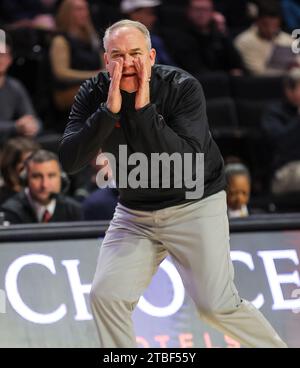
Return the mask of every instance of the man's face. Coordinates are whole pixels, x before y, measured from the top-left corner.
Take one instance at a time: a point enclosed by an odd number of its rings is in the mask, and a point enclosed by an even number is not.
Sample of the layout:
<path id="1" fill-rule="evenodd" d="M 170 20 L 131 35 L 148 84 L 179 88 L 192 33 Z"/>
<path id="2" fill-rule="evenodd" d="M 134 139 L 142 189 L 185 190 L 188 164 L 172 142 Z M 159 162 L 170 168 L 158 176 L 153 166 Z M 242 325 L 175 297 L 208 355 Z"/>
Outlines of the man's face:
<path id="1" fill-rule="evenodd" d="M 300 82 L 294 87 L 296 88 L 290 89 L 292 88 L 287 88 L 285 89 L 285 93 L 287 97 L 287 98 L 291 104 L 299 108 L 300 108 Z"/>
<path id="2" fill-rule="evenodd" d="M 147 8 L 141 8 L 136 10 L 129 14 L 129 18 L 134 21 L 137 21 L 143 24 L 150 30 L 152 29 L 157 19 L 157 17 L 155 13 L 155 9 L 151 7 Z"/>
<path id="3" fill-rule="evenodd" d="M 28 185 L 32 198 L 41 204 L 46 205 L 50 202 L 52 193 L 59 193 L 61 189 L 61 176 L 59 164 L 55 160 L 51 160 L 46 162 L 40 163 L 33 162 L 29 162 L 27 170 L 28 170 Z"/>
<path id="4" fill-rule="evenodd" d="M 211 0 L 191 0 L 190 4 L 188 8 L 188 17 L 196 27 L 200 28 L 200 29 L 208 27 L 211 22 L 212 22 L 214 9 L 213 4 Z"/>
<path id="5" fill-rule="evenodd" d="M 233 210 L 240 210 L 243 205 L 247 205 L 249 201 L 250 195 L 250 183 L 248 178 L 246 175 L 238 174 L 240 175 L 235 175 L 230 178 L 227 188 L 227 203 L 229 208 Z"/>
<path id="6" fill-rule="evenodd" d="M 1 76 L 5 75 L 12 62 L 12 58 L 10 49 L 7 45 L 6 47 L 6 53 L 0 53 L 0 76 Z"/>
<path id="7" fill-rule="evenodd" d="M 281 29 L 281 21 L 279 17 L 266 16 L 261 18 L 257 20 L 257 24 L 259 35 L 263 38 L 267 40 L 271 40 L 275 37 L 277 36 Z"/>
<path id="8" fill-rule="evenodd" d="M 133 60 L 139 58 L 145 67 L 150 78 L 151 72 L 151 68 L 155 62 L 155 56 L 156 54 L 154 49 L 148 50 L 146 39 L 143 33 L 134 27 L 122 27 L 112 32 L 107 41 L 107 49 L 104 55 L 107 70 L 111 76 L 113 74 L 114 62 L 119 62 L 122 58 L 123 64 L 122 77 L 120 83 L 120 89 L 130 93 L 138 90 L 139 82 L 137 72 Z"/>

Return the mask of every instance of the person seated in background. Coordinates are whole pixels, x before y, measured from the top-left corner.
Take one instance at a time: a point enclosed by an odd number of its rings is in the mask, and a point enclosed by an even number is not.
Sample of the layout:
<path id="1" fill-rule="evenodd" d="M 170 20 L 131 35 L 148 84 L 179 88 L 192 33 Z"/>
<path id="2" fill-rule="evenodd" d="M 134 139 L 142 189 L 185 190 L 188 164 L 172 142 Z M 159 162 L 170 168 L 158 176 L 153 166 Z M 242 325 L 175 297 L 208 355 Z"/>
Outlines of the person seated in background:
<path id="1" fill-rule="evenodd" d="M 1 43 L 0 47 L 5 49 L 5 53 L 0 52 L 0 134 L 0 145 L 4 143 L 9 138 L 17 136 L 31 137 L 32 138 L 36 137 L 41 130 L 41 123 L 37 117 L 31 102 L 30 98 L 23 85 L 17 80 L 7 75 L 8 70 L 13 61 L 12 50 L 12 44 L 8 35 L 6 38 L 5 45 L 3 45 L 3 40 L 0 40 Z"/>
<path id="2" fill-rule="evenodd" d="M 122 0 L 120 5 L 121 11 L 127 19 L 140 22 L 146 26 L 150 31 L 152 47 L 156 49 L 156 63 L 158 64 L 175 65 L 175 63 L 166 47 L 166 46 L 157 29 L 157 19 L 156 8 L 161 4 L 161 0 Z"/>
<path id="3" fill-rule="evenodd" d="M 54 80 L 53 85 L 54 92 L 53 96 L 54 102 L 57 108 L 68 113 L 78 89 L 83 81 L 96 75 L 101 69 L 103 64 L 102 57 L 102 53 L 97 35 L 91 20 L 87 1 L 83 0 L 63 0 L 59 6 L 57 11 L 56 18 L 57 29 L 59 32 L 53 39 L 50 46 L 50 60 L 51 68 Z M 61 129 L 63 131 L 64 125 Z"/>
<path id="4" fill-rule="evenodd" d="M 119 193 L 116 188 L 116 184 L 114 180 L 112 171 L 108 160 L 106 156 L 102 153 L 93 161 L 97 168 L 98 172 L 94 179 L 96 184 L 98 188 L 94 191 L 84 200 L 82 205 L 84 214 L 84 220 L 111 220 L 113 216 L 119 197 Z"/>
<path id="5" fill-rule="evenodd" d="M 291 31 L 291 32 L 296 29 L 299 29 L 300 25 L 300 0 L 281 0 L 282 11 L 283 13 L 284 21 L 289 31 Z"/>
<path id="6" fill-rule="evenodd" d="M 53 15 L 54 6 L 57 1 L 58 0 L 1 0 L 0 8 L 0 12 L 4 23 L 5 23 L 5 28 L 10 30 L 14 29 L 23 28 L 37 28 L 42 29 L 53 30 L 55 26 Z"/>
<path id="7" fill-rule="evenodd" d="M 252 16 L 254 4 L 253 5 L 253 0 L 238 0 L 240 1 L 232 0 L 214 0 L 214 4 L 216 9 L 224 16 L 228 30 L 232 36 L 236 35 L 240 33 L 249 27 L 252 22 Z"/>
<path id="8" fill-rule="evenodd" d="M 97 157 L 90 161 L 88 165 L 82 170 L 74 174 L 67 175 L 71 180 L 70 191 L 71 195 L 76 201 L 81 203 L 85 201 L 92 193 L 96 191 L 99 187 L 96 182 L 96 178 L 99 171 L 99 168 L 97 162 Z"/>
<path id="9" fill-rule="evenodd" d="M 245 66 L 250 74 L 257 76 L 274 76 L 283 74 L 292 67 L 298 64 L 300 59 L 292 52 L 292 44 L 293 40 L 290 35 L 282 31 L 281 27 L 282 21 L 280 6 L 270 2 L 263 2 L 258 8 L 258 15 L 254 24 L 248 29 L 236 37 L 235 41 L 235 45 L 242 55 Z"/>
<path id="10" fill-rule="evenodd" d="M 20 174 L 24 167 L 24 163 L 26 160 L 32 153 L 40 148 L 39 144 L 36 142 L 27 138 L 21 137 L 13 138 L 6 142 L 1 153 L 1 160 L 0 169 L 4 184 L 0 189 L 0 205 L 15 194 L 19 192 L 23 189 L 22 184 L 20 178 Z"/>
<path id="11" fill-rule="evenodd" d="M 216 17 L 213 0 L 190 0 L 186 11 L 187 25 L 183 30 L 172 30 L 169 34 L 170 38 L 168 42 L 172 47 L 172 55 L 177 65 L 193 74 L 212 72 L 225 72 L 234 75 L 239 75 L 243 74 L 243 65 L 241 57 L 230 39 L 226 34 L 220 24 L 220 17 Z"/>
<path id="12" fill-rule="evenodd" d="M 271 172 L 272 170 L 271 189 L 272 193 L 276 194 L 280 194 L 292 192 L 300 192 L 300 100 L 300 68 L 294 68 L 284 77 L 284 99 L 279 103 L 272 103 L 266 110 L 262 119 L 262 128 L 264 132 L 272 153 Z"/>
<path id="13" fill-rule="evenodd" d="M 52 152 L 42 150 L 38 150 L 31 155 L 25 162 L 24 172 L 22 173 L 25 189 L 11 198 L 4 202 L 0 208 L 0 211 L 4 213 L 5 220 L 12 224 L 38 223 L 57 222 L 79 221 L 83 219 L 81 207 L 78 203 L 62 194 L 62 185 L 67 185 L 65 173 L 63 173 L 57 155 Z"/>
<path id="14" fill-rule="evenodd" d="M 106 188 L 98 189 L 90 194 L 84 201 L 82 204 L 83 208 L 84 218 L 86 220 L 111 220 L 113 217 L 116 205 L 117 205 L 119 196 L 118 190 L 115 188 L 110 188 Z"/>
<path id="15" fill-rule="evenodd" d="M 246 166 L 241 163 L 230 163 L 225 166 L 225 173 L 227 186 L 226 188 L 227 196 L 227 200 L 228 214 L 229 218 L 246 217 L 249 215 L 248 204 L 250 199 L 251 187 L 251 179 L 249 171 Z"/>

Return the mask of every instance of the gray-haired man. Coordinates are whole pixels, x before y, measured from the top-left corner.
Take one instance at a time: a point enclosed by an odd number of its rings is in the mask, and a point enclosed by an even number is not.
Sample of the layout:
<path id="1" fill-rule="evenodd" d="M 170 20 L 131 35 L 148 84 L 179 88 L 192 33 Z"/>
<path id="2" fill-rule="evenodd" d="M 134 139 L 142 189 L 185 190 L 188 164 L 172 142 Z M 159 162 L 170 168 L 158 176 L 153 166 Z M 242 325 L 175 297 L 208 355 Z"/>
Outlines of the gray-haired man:
<path id="1" fill-rule="evenodd" d="M 229 249 L 229 233 L 226 209 L 225 182 L 221 155 L 209 132 L 205 109 L 205 101 L 201 87 L 195 78 L 181 70 L 155 64 L 155 50 L 151 48 L 149 34 L 146 28 L 138 22 L 122 21 L 107 29 L 104 39 L 106 68 L 110 74 L 102 73 L 82 86 L 75 100 L 61 146 L 60 153 L 63 166 L 68 172 L 74 172 L 82 167 L 101 149 L 116 156 L 120 145 L 127 145 L 128 154 L 140 152 L 150 159 L 152 153 L 189 154 L 191 158 L 200 153 L 204 154 L 204 192 L 201 199 L 187 199 L 187 188 L 174 185 L 169 188 L 149 186 L 142 180 L 140 186 L 122 188 L 118 183 L 125 178 L 115 177 L 120 194 L 120 200 L 102 245 L 91 292 L 92 311 L 99 331 L 101 347 L 135 347 L 135 339 L 131 315 L 141 295 L 149 284 L 160 263 L 169 252 L 182 278 L 184 285 L 194 301 L 201 317 L 212 325 L 245 345 L 255 347 L 282 347 L 286 346 L 266 320 L 249 302 L 241 300 L 233 282 L 233 271 Z M 131 162 L 125 174 L 130 178 L 139 165 Z M 193 160 L 191 176 L 198 170 Z M 170 176 L 173 180 L 178 173 L 170 169 Z M 151 172 L 148 179 L 158 176 L 157 172 Z"/>

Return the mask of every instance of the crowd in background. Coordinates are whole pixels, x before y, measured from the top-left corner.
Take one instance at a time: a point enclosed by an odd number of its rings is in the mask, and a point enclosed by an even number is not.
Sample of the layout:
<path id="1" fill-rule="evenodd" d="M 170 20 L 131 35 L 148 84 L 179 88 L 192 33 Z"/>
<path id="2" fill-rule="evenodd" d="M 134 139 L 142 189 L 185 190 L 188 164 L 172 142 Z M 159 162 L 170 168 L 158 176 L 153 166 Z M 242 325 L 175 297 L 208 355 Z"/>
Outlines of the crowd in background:
<path id="1" fill-rule="evenodd" d="M 89 0 L 2 0 L 0 4 L 0 28 L 6 32 L 5 51 L 0 54 L 0 209 L 6 222 L 19 223 L 95 220 L 110 220 L 119 197 L 112 180 L 109 188 L 99 188 L 96 182 L 97 172 L 101 169 L 107 170 L 107 176 L 111 175 L 107 160 L 95 158 L 84 170 L 69 177 L 62 171 L 57 156 L 60 138 L 65 127 L 73 100 L 82 82 L 105 69 L 101 39 L 106 27 L 118 20 L 128 18 L 145 24 L 150 29 L 152 45 L 157 51 L 157 63 L 183 68 L 199 80 L 206 96 L 208 121 L 213 135 L 219 146 L 226 164 L 225 171 L 227 180 L 228 212 L 230 217 L 244 217 L 254 213 L 300 211 L 300 89 L 300 43 L 292 34 L 300 25 L 300 0 Z"/>

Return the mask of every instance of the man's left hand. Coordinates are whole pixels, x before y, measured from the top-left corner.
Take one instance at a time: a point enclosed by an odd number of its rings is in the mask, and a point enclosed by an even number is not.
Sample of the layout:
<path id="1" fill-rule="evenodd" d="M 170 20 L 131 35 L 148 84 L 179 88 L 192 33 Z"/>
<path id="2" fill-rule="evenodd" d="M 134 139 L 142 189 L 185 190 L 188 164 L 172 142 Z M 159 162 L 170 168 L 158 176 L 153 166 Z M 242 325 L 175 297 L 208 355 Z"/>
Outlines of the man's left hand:
<path id="1" fill-rule="evenodd" d="M 139 58 L 134 59 L 134 64 L 137 72 L 139 85 L 138 88 L 136 95 L 135 104 L 135 109 L 137 110 L 142 108 L 150 103 L 150 89 L 149 84 L 150 80 L 150 76 L 146 68 L 146 67 L 145 63 Z"/>

